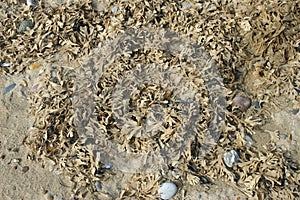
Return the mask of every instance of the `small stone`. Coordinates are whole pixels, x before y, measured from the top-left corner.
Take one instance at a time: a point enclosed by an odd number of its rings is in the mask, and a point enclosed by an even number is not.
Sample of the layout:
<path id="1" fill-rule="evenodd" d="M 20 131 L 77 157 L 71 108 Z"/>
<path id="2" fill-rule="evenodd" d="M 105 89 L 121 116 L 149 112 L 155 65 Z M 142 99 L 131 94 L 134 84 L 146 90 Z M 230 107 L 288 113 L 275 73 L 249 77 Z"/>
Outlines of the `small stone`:
<path id="1" fill-rule="evenodd" d="M 33 20 L 25 20 L 21 22 L 19 26 L 18 33 L 23 33 L 28 29 L 32 29 L 34 26 L 33 22 L 31 21 Z"/>
<path id="2" fill-rule="evenodd" d="M 247 110 L 251 105 L 251 100 L 249 98 L 241 96 L 236 96 L 232 101 L 232 106 L 235 107 L 239 108 L 242 112 L 248 111 Z"/>
<path id="3" fill-rule="evenodd" d="M 300 43 L 296 48 L 295 46 L 296 51 L 299 52 L 300 52 Z"/>
<path id="4" fill-rule="evenodd" d="M 98 175 L 103 174 L 105 170 L 101 168 L 99 168 L 95 170 L 95 174 Z"/>
<path id="5" fill-rule="evenodd" d="M 8 93 L 13 90 L 16 86 L 16 83 L 14 83 L 8 86 L 4 89 L 3 94 L 4 95 Z"/>
<path id="6" fill-rule="evenodd" d="M 261 106 L 259 102 L 257 101 L 255 101 L 251 104 L 257 109 L 261 108 Z"/>
<path id="7" fill-rule="evenodd" d="M 29 170 L 29 166 L 25 166 L 22 168 L 22 172 L 25 173 Z"/>
<path id="8" fill-rule="evenodd" d="M 287 134 L 279 133 L 278 136 L 280 138 L 285 139 L 289 136 Z"/>
<path id="9" fill-rule="evenodd" d="M 15 147 L 16 148 L 11 149 L 11 152 L 15 153 L 19 152 L 19 148 Z"/>
<path id="10" fill-rule="evenodd" d="M 51 80 L 52 81 L 50 82 L 57 83 L 57 78 L 56 77 L 52 77 Z"/>
<path id="11" fill-rule="evenodd" d="M 293 115 L 297 115 L 299 113 L 299 109 L 294 109 L 291 111 Z"/>
<path id="12" fill-rule="evenodd" d="M 96 181 L 94 185 L 95 185 L 97 191 L 100 192 L 102 189 L 101 183 L 97 181 L 97 183 Z"/>
<path id="13" fill-rule="evenodd" d="M 173 197 L 177 192 L 177 187 L 174 183 L 170 182 L 166 182 L 162 184 L 158 191 L 159 196 L 160 194 L 161 199 L 167 200 Z"/>
<path id="14" fill-rule="evenodd" d="M 239 157 L 238 153 L 234 150 L 233 150 L 226 152 L 223 156 L 223 160 L 227 167 L 231 167 L 229 168 L 233 167 L 233 165 L 237 164 L 239 160 Z"/>

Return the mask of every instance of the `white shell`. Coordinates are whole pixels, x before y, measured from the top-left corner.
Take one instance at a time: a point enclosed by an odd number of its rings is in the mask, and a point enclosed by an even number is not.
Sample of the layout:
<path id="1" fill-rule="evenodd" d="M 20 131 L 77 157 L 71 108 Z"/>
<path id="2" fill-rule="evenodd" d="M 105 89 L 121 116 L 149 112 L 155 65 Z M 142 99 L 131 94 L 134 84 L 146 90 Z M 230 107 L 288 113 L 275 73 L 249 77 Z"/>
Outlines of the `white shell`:
<path id="1" fill-rule="evenodd" d="M 36 6 L 36 2 L 33 0 L 27 0 L 27 5 L 32 6 Z"/>
<path id="2" fill-rule="evenodd" d="M 170 182 L 166 182 L 162 184 L 158 191 L 159 196 L 160 194 L 161 199 L 167 200 L 171 198 L 175 195 L 177 191 L 177 187 L 174 183 Z"/>
<path id="3" fill-rule="evenodd" d="M 105 163 L 102 167 L 102 168 L 106 169 L 110 169 L 114 166 L 110 163 Z"/>
<path id="4" fill-rule="evenodd" d="M 112 13 L 116 13 L 118 10 L 118 6 L 114 6 L 112 9 Z"/>
<path id="5" fill-rule="evenodd" d="M 248 135 L 245 135 L 245 139 L 247 142 L 247 146 L 251 146 L 254 142 L 252 138 Z"/>
<path id="6" fill-rule="evenodd" d="M 229 151 L 225 153 L 224 152 L 223 159 L 223 160 L 226 165 L 227 166 L 231 168 L 232 166 L 233 168 L 233 165 L 238 163 L 239 159 L 239 155 L 238 154 L 235 150 L 230 150 L 232 151 Z"/>
<path id="7" fill-rule="evenodd" d="M 12 64 L 9 62 L 5 62 L 0 65 L 3 67 L 8 67 Z"/>

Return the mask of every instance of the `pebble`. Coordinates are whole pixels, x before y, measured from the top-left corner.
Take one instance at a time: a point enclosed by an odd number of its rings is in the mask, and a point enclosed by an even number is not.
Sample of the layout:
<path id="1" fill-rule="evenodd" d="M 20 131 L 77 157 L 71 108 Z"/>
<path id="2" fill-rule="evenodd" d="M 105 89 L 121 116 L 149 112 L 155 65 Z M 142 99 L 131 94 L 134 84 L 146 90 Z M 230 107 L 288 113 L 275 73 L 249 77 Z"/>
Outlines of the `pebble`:
<path id="1" fill-rule="evenodd" d="M 100 168 L 98 168 L 97 170 L 96 168 L 95 174 L 100 175 L 98 174 L 103 174 L 104 173 L 104 169 Z"/>
<path id="2" fill-rule="evenodd" d="M 94 185 L 95 185 L 97 191 L 100 192 L 102 189 L 101 183 L 97 181 L 97 183 L 96 181 Z"/>
<path id="3" fill-rule="evenodd" d="M 285 139 L 289 136 L 287 134 L 279 133 L 278 136 L 279 137 L 283 139 Z"/>
<path id="4" fill-rule="evenodd" d="M 25 20 L 21 22 L 19 26 L 18 31 L 19 33 L 23 33 L 28 29 L 26 28 L 32 29 L 34 26 L 33 22 L 31 21 L 33 20 Z"/>
<path id="5" fill-rule="evenodd" d="M 233 167 L 233 165 L 237 164 L 239 160 L 239 156 L 237 152 L 234 150 L 230 150 L 232 151 L 229 151 L 225 153 L 224 152 L 223 159 L 223 160 L 227 167 L 231 167 L 229 168 Z"/>
<path id="6" fill-rule="evenodd" d="M 29 170 L 29 166 L 25 166 L 22 168 L 22 172 L 25 173 Z"/>
<path id="7" fill-rule="evenodd" d="M 293 115 L 297 115 L 299 113 L 299 109 L 294 109 L 291 111 Z"/>
<path id="8" fill-rule="evenodd" d="M 232 106 L 239 108 L 242 112 L 248 111 L 247 110 L 251 105 L 251 100 L 249 98 L 241 96 L 237 96 L 233 98 L 232 102 Z"/>
<path id="9" fill-rule="evenodd" d="M 193 5 L 187 2 L 182 2 L 184 3 L 181 3 L 182 8 L 188 8 L 189 9 L 193 7 Z"/>
<path id="10" fill-rule="evenodd" d="M 158 191 L 159 196 L 160 194 L 161 199 L 167 200 L 173 197 L 177 192 L 177 187 L 174 183 L 170 182 L 166 182 L 162 184 Z"/>
<path id="11" fill-rule="evenodd" d="M 296 48 L 295 46 L 296 51 L 299 52 L 300 52 L 300 43 Z"/>
<path id="12" fill-rule="evenodd" d="M 257 109 L 261 108 L 261 106 L 259 102 L 257 101 L 255 101 L 251 104 Z"/>
<path id="13" fill-rule="evenodd" d="M 57 83 L 57 77 L 52 77 L 51 80 L 51 82 L 56 83 Z"/>
<path id="14" fill-rule="evenodd" d="M 5 88 L 3 92 L 4 95 L 8 93 L 13 90 L 16 86 L 16 83 L 14 83 L 10 85 Z"/>
<path id="15" fill-rule="evenodd" d="M 17 147 L 13 147 L 15 148 L 9 149 L 10 152 L 17 153 L 19 152 L 19 148 Z"/>
<path id="16" fill-rule="evenodd" d="M 32 88 L 32 91 L 36 92 L 38 90 L 39 84 L 35 84 Z"/>

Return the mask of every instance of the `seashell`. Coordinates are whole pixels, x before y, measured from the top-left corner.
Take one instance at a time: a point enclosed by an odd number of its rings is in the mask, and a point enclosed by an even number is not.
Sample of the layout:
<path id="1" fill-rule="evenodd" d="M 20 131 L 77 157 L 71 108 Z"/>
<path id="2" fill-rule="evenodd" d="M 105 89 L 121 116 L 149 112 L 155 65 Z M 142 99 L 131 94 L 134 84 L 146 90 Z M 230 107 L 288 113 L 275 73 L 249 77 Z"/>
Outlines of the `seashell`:
<path id="1" fill-rule="evenodd" d="M 177 192 L 177 187 L 174 183 L 170 182 L 166 182 L 162 184 L 158 191 L 158 195 L 159 194 L 161 199 L 167 200 L 173 197 Z"/>
<path id="2" fill-rule="evenodd" d="M 14 89 L 16 85 L 16 83 L 14 83 L 10 85 L 5 88 L 3 92 L 4 95 L 8 93 Z"/>
<path id="3" fill-rule="evenodd" d="M 249 98 L 241 96 L 236 96 L 232 101 L 232 106 L 235 107 L 239 108 L 242 112 L 245 112 L 251 105 L 251 100 Z"/>
<path id="4" fill-rule="evenodd" d="M 118 6 L 114 6 L 111 11 L 113 12 L 111 13 L 116 13 L 118 10 Z"/>
<path id="5" fill-rule="evenodd" d="M 5 62 L 1 64 L 1 67 L 8 67 L 12 64 L 9 62 Z"/>
<path id="6" fill-rule="evenodd" d="M 247 135 L 245 135 L 245 139 L 247 142 L 247 146 L 251 146 L 254 142 L 251 136 Z"/>
<path id="7" fill-rule="evenodd" d="M 237 164 L 239 160 L 239 157 L 238 153 L 234 150 L 233 150 L 226 152 L 223 156 L 223 160 L 227 167 L 231 167 L 229 168 L 233 167 L 233 165 Z"/>
<path id="8" fill-rule="evenodd" d="M 278 137 L 284 139 L 288 138 L 288 135 L 283 133 L 278 133 Z"/>
<path id="9" fill-rule="evenodd" d="M 32 6 L 36 6 L 36 2 L 33 0 L 27 0 L 27 5 Z"/>
<path id="10" fill-rule="evenodd" d="M 34 70 L 42 66 L 40 63 L 36 63 L 29 66 L 30 71 L 31 70 Z"/>
<path id="11" fill-rule="evenodd" d="M 33 24 L 32 20 L 25 20 L 21 22 L 18 29 L 18 33 L 23 33 L 28 29 L 32 29 L 34 26 L 34 22 Z"/>

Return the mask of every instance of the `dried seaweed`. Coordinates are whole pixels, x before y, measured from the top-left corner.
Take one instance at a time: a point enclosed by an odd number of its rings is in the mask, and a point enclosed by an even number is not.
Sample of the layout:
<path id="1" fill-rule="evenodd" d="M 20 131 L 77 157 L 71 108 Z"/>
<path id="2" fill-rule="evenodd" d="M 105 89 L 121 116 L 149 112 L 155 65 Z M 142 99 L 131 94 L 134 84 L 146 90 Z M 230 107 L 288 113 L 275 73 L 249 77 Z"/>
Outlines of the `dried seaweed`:
<path id="1" fill-rule="evenodd" d="M 228 109 L 226 119 L 226 125 L 216 147 L 204 157 L 199 156 L 201 152 L 201 130 L 207 129 L 208 114 L 203 116 L 203 123 L 199 123 L 199 133 L 196 140 L 182 153 L 182 157 L 173 163 L 173 167 L 180 171 L 180 176 L 186 184 L 196 184 L 203 175 L 213 181 L 224 180 L 244 193 L 249 197 L 283 199 L 294 199 L 299 197 L 299 168 L 291 168 L 283 153 L 276 150 L 271 140 L 262 153 L 252 146 L 248 147 L 244 138 L 246 134 L 255 134 L 257 129 L 268 119 L 270 110 L 277 108 L 282 101 L 281 97 L 288 97 L 292 102 L 294 108 L 299 108 L 299 55 L 297 49 L 300 40 L 299 3 L 295 1 L 225 1 L 191 2 L 191 6 L 183 6 L 180 2 L 166 1 L 162 2 L 138 1 L 133 2 L 123 1 L 115 1 L 107 4 L 104 11 L 96 10 L 91 1 L 84 2 L 78 1 L 69 6 L 63 5 L 56 9 L 45 7 L 42 2 L 36 9 L 21 7 L 18 17 L 12 10 L 2 14 L 0 40 L 1 49 L 0 56 L 1 63 L 8 62 L 13 64 L 6 68 L 0 68 L 1 73 L 20 73 L 31 64 L 36 63 L 41 57 L 49 63 L 56 53 L 67 54 L 70 60 L 79 59 L 89 54 L 101 42 L 130 28 L 141 28 L 150 24 L 154 27 L 163 27 L 184 35 L 205 48 L 216 61 L 226 87 L 228 99 L 232 99 L 240 90 L 266 104 L 258 111 L 251 108 L 244 113 L 235 113 Z M 77 184 L 74 193 L 84 196 L 87 190 L 94 192 L 92 181 L 110 178 L 110 174 L 95 175 L 95 171 L 102 165 L 86 147 L 82 145 L 73 122 L 72 97 L 74 90 L 74 68 L 71 66 L 53 71 L 48 70 L 41 73 L 44 77 L 39 88 L 30 97 L 32 113 L 36 120 L 25 141 L 38 156 L 52 160 L 55 164 L 68 173 Z M 97 121 L 111 139 L 117 140 L 121 144 L 126 144 L 134 151 L 148 152 L 158 147 L 157 144 L 146 139 L 138 139 L 126 138 L 128 130 L 121 130 L 109 120 L 112 112 L 110 107 L 111 87 L 128 71 L 138 64 L 154 63 L 189 64 L 163 51 L 144 49 L 132 55 L 125 55 L 114 61 L 97 86 L 98 96 L 95 101 Z M 155 190 L 160 179 L 156 174 L 134 174 L 129 189 L 124 189 L 120 194 L 120 199 L 140 198 L 155 199 Z M 172 97 L 167 88 L 154 85 L 142 85 L 131 106 L 144 112 L 143 103 L 137 99 L 141 96 L 145 96 L 145 91 L 155 96 L 154 101 L 172 101 Z M 222 159 L 223 153 L 234 148 L 240 156 L 239 164 L 231 169 L 227 168 Z M 17 33 L 17 23 L 25 19 L 32 19 L 35 25 L 33 29 L 25 32 L 21 35 Z M 166 140 L 176 134 L 176 123 L 183 119 L 175 116 L 172 120 L 176 122 L 171 131 L 162 133 L 162 139 Z M 207 90 L 200 84 L 195 84 L 203 98 L 208 95 Z M 204 110 L 209 109 L 207 99 L 198 103 Z M 119 9 L 115 12 L 109 12 L 116 4 Z M 115 135 L 121 131 L 125 131 L 120 138 Z M 53 76 L 58 77 L 56 82 L 50 81 Z M 145 97 L 144 102 L 150 100 Z M 168 93 L 164 97 L 163 92 Z"/>

